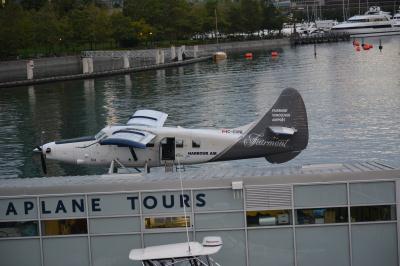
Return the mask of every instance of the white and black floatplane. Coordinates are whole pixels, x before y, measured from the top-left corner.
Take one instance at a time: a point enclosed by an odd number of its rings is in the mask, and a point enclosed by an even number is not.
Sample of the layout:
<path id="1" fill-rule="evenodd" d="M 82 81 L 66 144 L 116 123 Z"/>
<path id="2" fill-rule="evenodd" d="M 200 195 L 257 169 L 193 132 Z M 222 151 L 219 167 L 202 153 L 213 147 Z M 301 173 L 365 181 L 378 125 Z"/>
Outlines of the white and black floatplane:
<path id="1" fill-rule="evenodd" d="M 129 259 L 135 261 L 140 261 L 143 266 L 170 266 L 174 265 L 185 266 L 218 266 L 220 265 L 209 256 L 215 254 L 222 248 L 222 239 L 216 235 L 212 237 L 205 237 L 202 243 L 196 242 L 186 242 L 148 247 L 140 249 L 132 249 L 129 254 Z"/>
<path id="2" fill-rule="evenodd" d="M 110 166 L 110 173 L 117 167 L 145 168 L 148 172 L 150 168 L 168 165 L 184 165 L 241 159 L 264 157 L 271 163 L 284 163 L 296 157 L 308 145 L 308 126 L 306 110 L 302 97 L 296 89 L 288 88 L 283 91 L 271 109 L 256 121 L 244 126 L 231 129 L 191 129 L 180 127 L 163 127 L 168 115 L 162 112 L 151 110 L 138 110 L 130 118 L 126 124 L 107 126 L 94 136 L 56 141 L 39 146 L 34 151 L 41 153 L 43 171 L 46 173 L 46 159 L 81 165 L 97 165 Z"/>

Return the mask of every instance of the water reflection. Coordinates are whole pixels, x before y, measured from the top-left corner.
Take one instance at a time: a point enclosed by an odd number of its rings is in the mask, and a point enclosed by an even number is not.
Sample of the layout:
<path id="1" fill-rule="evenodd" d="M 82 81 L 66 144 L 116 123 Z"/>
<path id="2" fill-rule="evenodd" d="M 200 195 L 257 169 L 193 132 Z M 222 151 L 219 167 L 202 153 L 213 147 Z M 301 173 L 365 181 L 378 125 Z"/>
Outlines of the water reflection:
<path id="1" fill-rule="evenodd" d="M 0 90 L 0 177 L 25 177 L 41 175 L 39 160 L 31 155 L 33 147 L 41 143 L 41 137 L 46 141 L 94 134 L 107 124 L 125 123 L 137 108 L 145 108 L 163 111 L 169 114 L 167 125 L 179 125 L 187 127 L 237 127 L 255 119 L 272 105 L 282 90 L 287 87 L 293 87 L 299 90 L 303 96 L 308 110 L 310 133 L 309 147 L 299 156 L 285 165 L 373 160 L 400 165 L 400 140 L 398 136 L 398 126 L 400 122 L 400 89 L 399 38 L 385 38 L 383 52 L 376 49 L 356 53 L 350 43 L 323 44 L 318 46 L 318 57 L 314 57 L 313 45 L 294 48 L 284 47 L 276 58 L 272 58 L 269 51 L 256 51 L 252 60 L 246 60 L 242 54 L 230 54 L 228 59 L 217 64 L 206 62 L 175 68 L 87 80 L 71 81 L 27 87 Z M 48 168 L 51 175 L 85 174 L 102 172 L 104 169 L 50 163 Z M 259 167 L 272 166 L 262 159 L 211 164 L 206 167 L 219 167 L 223 165 L 238 167 L 243 164 Z M 379 39 L 370 39 L 371 43 L 378 47 Z"/>

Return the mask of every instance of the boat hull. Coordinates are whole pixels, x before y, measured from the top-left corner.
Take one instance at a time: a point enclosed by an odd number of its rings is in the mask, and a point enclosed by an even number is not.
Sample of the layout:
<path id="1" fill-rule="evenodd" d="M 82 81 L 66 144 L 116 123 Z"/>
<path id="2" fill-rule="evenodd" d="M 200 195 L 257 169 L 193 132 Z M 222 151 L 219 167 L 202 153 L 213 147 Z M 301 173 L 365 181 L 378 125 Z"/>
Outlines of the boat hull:
<path id="1" fill-rule="evenodd" d="M 351 37 L 360 37 L 379 36 L 400 35 L 400 27 L 379 28 L 374 28 L 370 27 L 368 28 L 344 28 L 332 29 L 333 34 L 334 33 L 349 33 Z"/>

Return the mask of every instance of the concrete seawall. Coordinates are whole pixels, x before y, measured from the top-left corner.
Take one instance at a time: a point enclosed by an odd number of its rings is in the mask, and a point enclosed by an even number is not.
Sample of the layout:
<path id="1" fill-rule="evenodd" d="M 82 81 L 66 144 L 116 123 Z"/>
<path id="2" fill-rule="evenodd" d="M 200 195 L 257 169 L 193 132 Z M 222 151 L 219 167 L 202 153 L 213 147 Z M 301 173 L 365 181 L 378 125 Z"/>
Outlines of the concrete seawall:
<path id="1" fill-rule="evenodd" d="M 274 48 L 282 46 L 289 45 L 289 39 L 275 39 L 273 40 L 262 40 L 239 42 L 222 43 L 218 44 L 199 45 L 198 48 L 186 47 L 185 46 L 173 48 L 126 51 L 92 51 L 82 52 L 82 56 L 74 56 L 43 58 L 31 60 L 26 60 L 6 61 L 0 62 L 0 88 L 26 85 L 65 80 L 91 78 L 101 76 L 120 74 L 189 64 L 209 59 L 213 52 L 220 50 L 228 52 Z M 179 57 L 179 53 L 184 53 L 186 57 L 195 58 L 192 60 L 184 60 L 175 62 Z M 85 70 L 85 65 L 84 58 L 91 58 L 89 71 Z"/>

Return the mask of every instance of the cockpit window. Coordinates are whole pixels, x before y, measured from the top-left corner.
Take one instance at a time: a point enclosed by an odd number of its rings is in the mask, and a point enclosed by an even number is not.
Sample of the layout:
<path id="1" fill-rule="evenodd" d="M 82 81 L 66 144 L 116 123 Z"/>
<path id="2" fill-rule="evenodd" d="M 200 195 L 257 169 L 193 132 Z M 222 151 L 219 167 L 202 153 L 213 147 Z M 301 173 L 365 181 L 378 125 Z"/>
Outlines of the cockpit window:
<path id="1" fill-rule="evenodd" d="M 107 134 L 103 131 L 101 131 L 95 135 L 95 139 L 98 140 L 99 140 L 103 139 L 106 135 Z"/>

